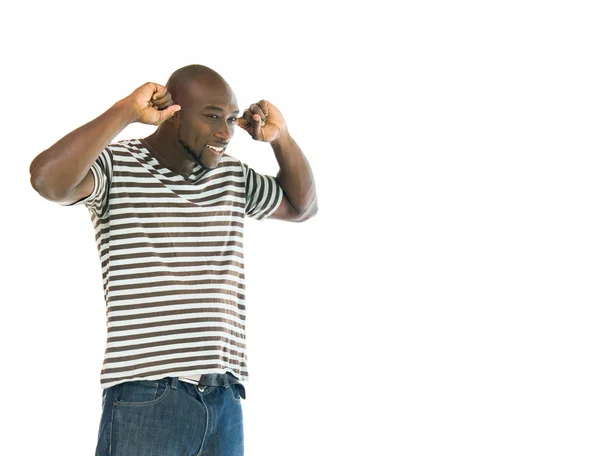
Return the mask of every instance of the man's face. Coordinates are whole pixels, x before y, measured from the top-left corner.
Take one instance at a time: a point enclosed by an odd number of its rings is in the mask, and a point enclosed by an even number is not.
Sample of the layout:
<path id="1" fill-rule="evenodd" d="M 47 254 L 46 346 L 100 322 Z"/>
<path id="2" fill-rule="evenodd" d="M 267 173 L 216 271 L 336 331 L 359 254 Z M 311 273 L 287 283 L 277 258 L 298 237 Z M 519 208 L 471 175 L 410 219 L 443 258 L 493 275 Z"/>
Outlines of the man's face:
<path id="1" fill-rule="evenodd" d="M 222 84 L 202 84 L 198 83 L 191 86 L 185 99 L 180 102 L 178 141 L 194 159 L 205 168 L 211 169 L 216 168 L 226 148 L 234 133 L 235 124 L 239 111 L 236 98 L 230 88 Z"/>

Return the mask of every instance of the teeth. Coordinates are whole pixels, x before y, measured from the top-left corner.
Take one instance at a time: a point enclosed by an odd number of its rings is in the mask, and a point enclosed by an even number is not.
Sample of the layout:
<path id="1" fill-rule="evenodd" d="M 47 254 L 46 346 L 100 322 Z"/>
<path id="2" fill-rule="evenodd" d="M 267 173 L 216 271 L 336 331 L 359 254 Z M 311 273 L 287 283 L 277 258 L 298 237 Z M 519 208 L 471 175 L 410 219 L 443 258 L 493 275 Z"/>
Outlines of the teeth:
<path id="1" fill-rule="evenodd" d="M 220 152 L 225 148 L 217 148 L 213 146 L 209 145 L 206 145 L 210 148 L 218 152 Z"/>

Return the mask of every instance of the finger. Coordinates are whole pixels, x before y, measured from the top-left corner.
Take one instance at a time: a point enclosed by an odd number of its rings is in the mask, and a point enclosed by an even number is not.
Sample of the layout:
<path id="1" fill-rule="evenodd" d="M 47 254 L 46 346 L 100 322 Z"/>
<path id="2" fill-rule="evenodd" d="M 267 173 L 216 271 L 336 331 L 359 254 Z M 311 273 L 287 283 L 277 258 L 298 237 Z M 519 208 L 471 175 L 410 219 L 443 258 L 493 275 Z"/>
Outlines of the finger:
<path id="1" fill-rule="evenodd" d="M 169 97 L 165 96 L 150 101 L 150 106 L 156 107 L 160 107 L 164 108 L 164 107 L 168 106 L 168 103 L 173 100 Z"/>
<path id="2" fill-rule="evenodd" d="M 257 103 L 258 105 L 266 116 L 268 116 L 269 112 L 268 106 L 269 104 L 266 100 L 262 100 Z"/>
<path id="3" fill-rule="evenodd" d="M 254 114 L 259 115 L 260 119 L 264 121 L 265 119 L 266 121 L 266 116 L 265 114 L 259 105 L 255 104 L 253 104 L 252 106 L 251 104 L 250 111 Z"/>
<path id="4" fill-rule="evenodd" d="M 157 100 L 151 101 L 151 105 L 159 109 L 163 109 L 175 103 L 174 102 L 170 97 L 171 96 L 166 96 Z"/>
<path id="5" fill-rule="evenodd" d="M 262 122 L 260 117 L 257 113 L 252 116 L 252 135 L 253 139 L 257 139 L 260 138 L 260 132 L 261 124 Z"/>
<path id="6" fill-rule="evenodd" d="M 164 96 L 155 98 L 154 98 L 150 101 L 155 105 L 165 104 L 167 102 L 172 99 L 170 93 L 167 92 Z"/>
<path id="7" fill-rule="evenodd" d="M 181 109 L 181 105 L 173 104 L 166 109 L 161 111 L 159 111 L 159 123 L 161 123 L 169 118 L 174 116 L 176 112 L 177 112 Z"/>
<path id="8" fill-rule="evenodd" d="M 246 131 L 252 135 L 253 133 L 253 122 L 252 118 L 253 114 L 251 113 L 249 109 L 246 109 L 243 114 L 244 124 Z"/>
<path id="9" fill-rule="evenodd" d="M 155 108 L 159 110 L 163 110 L 172 105 L 175 104 L 173 100 L 170 100 L 165 103 L 163 103 L 159 105 L 155 105 Z"/>
<path id="10" fill-rule="evenodd" d="M 164 97 L 168 92 L 167 91 L 166 87 L 162 86 L 158 84 L 154 84 L 154 91 L 151 96 L 150 98 L 150 102 L 154 102 L 154 101 Z"/>
<path id="11" fill-rule="evenodd" d="M 251 128 L 251 122 L 250 122 L 246 119 L 242 117 L 236 119 L 235 124 L 246 131 L 250 132 Z"/>
<path id="12" fill-rule="evenodd" d="M 252 123 L 257 120 L 261 125 L 259 126 L 265 126 L 266 117 L 261 109 L 258 105 L 254 104 L 244 113 L 244 117 Z"/>

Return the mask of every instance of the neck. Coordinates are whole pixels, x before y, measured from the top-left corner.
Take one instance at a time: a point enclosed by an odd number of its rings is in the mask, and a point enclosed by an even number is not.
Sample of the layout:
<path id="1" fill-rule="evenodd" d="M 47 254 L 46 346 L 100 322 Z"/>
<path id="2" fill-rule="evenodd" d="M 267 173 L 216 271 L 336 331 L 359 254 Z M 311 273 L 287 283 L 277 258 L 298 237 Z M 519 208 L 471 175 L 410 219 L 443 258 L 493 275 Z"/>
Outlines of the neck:
<path id="1" fill-rule="evenodd" d="M 200 165 L 194 159 L 177 140 L 177 133 L 173 131 L 167 131 L 159 127 L 154 133 L 144 139 L 148 143 L 151 148 L 150 152 L 161 164 L 173 172 L 187 178 L 192 172 L 195 166 Z"/>

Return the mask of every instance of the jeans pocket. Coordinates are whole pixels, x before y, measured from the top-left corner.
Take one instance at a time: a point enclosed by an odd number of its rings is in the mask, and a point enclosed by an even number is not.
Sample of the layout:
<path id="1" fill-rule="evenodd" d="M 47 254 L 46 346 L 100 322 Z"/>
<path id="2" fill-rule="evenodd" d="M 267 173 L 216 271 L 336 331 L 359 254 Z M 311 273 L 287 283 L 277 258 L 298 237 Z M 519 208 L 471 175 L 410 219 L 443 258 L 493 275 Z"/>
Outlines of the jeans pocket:
<path id="1" fill-rule="evenodd" d="M 168 394 L 170 390 L 170 385 L 166 379 L 162 379 L 155 381 L 130 381 L 119 384 L 118 388 L 115 392 L 115 405 L 122 406 L 146 406 L 155 404 L 161 402 Z"/>
<path id="2" fill-rule="evenodd" d="M 228 389 L 230 395 L 234 401 L 239 402 L 240 402 L 241 397 L 245 399 L 245 390 L 244 386 L 240 383 L 234 383 L 236 384 L 231 384 Z"/>

